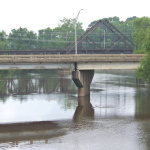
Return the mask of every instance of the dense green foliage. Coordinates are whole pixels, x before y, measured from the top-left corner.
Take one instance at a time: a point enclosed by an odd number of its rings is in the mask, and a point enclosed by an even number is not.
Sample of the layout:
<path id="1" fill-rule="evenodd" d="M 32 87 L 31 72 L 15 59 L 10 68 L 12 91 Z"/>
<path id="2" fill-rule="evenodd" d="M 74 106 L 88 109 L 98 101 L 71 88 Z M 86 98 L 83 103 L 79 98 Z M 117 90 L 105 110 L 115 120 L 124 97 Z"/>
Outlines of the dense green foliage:
<path id="1" fill-rule="evenodd" d="M 141 60 L 140 68 L 139 66 L 136 70 L 136 76 L 141 79 L 143 79 L 146 83 L 150 83 L 150 53 L 148 53 L 145 58 L 146 59 Z"/>
<path id="2" fill-rule="evenodd" d="M 7 36 L 5 32 L 6 31 L 2 31 L 1 33 L 0 31 L 0 49 L 5 49 L 3 50 L 8 49 L 8 45 Z"/>
<path id="3" fill-rule="evenodd" d="M 136 73 L 137 77 L 143 79 L 145 82 L 150 83 L 150 18 L 146 17 L 142 17 L 144 18 L 137 18 L 134 22 L 135 30 L 136 28 L 134 35 L 133 33 L 135 41 L 137 46 L 137 50 L 136 53 L 145 53 L 146 55 L 145 59 L 141 61 L 140 68 L 139 66 L 136 70 Z"/>
<path id="4" fill-rule="evenodd" d="M 141 17 L 143 18 L 139 18 L 135 19 L 133 23 L 135 28 L 135 33 L 134 31 L 133 35 L 136 45 L 136 49 L 135 53 L 145 53 L 150 50 L 150 48 L 148 51 L 148 46 L 147 48 L 149 42 L 148 41 L 148 36 L 150 36 L 149 29 L 150 31 L 150 18 L 146 17 Z"/>
<path id="5" fill-rule="evenodd" d="M 25 28 L 20 28 L 17 30 L 13 29 L 11 33 L 10 33 L 8 38 L 9 44 L 10 49 L 34 49 L 36 46 L 36 40 L 37 36 L 36 35 L 33 31 L 29 31 Z"/>
<path id="6" fill-rule="evenodd" d="M 65 49 L 70 43 L 74 42 L 74 25 L 75 19 L 69 19 L 63 18 L 58 25 L 58 26 L 53 29 L 49 27 L 45 29 L 40 29 L 37 34 L 32 31 L 30 31 L 26 28 L 13 29 L 10 31 L 12 32 L 7 35 L 4 31 L 0 32 L 0 50 L 9 50 L 7 49 L 15 50 L 24 49 L 28 50 L 33 49 L 39 49 L 50 50 Z M 128 18 L 124 21 L 120 21 L 119 17 L 109 17 L 111 18 L 107 18 L 110 22 L 124 34 L 131 40 L 133 41 L 132 34 L 134 31 L 133 20 L 137 19 L 134 17 Z M 90 39 L 96 42 L 100 40 L 102 44 L 103 42 L 104 38 L 104 28 L 102 27 L 103 28 L 99 28 L 90 35 Z M 106 28 L 105 27 L 106 35 L 106 44 L 111 42 L 114 38 L 114 35 Z M 81 36 L 86 30 L 83 29 L 82 24 L 83 23 L 77 22 L 77 37 Z M 97 19 L 89 24 L 88 28 L 94 25 L 97 21 Z"/>

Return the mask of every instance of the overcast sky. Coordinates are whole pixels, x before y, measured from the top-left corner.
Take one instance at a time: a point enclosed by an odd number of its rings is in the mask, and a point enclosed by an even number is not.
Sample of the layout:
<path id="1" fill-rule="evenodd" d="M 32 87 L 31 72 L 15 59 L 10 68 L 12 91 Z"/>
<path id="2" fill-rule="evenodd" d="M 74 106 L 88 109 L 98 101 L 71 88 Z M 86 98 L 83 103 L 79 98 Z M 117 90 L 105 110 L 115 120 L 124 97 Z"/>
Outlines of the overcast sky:
<path id="1" fill-rule="evenodd" d="M 44 29 L 48 27 L 53 28 L 55 28 L 63 17 L 70 19 L 71 18 L 76 18 L 77 15 L 80 9 L 83 9 L 80 14 L 78 21 L 82 22 L 83 23 L 83 27 L 86 28 L 90 22 L 104 18 L 109 17 L 117 16 L 122 20 L 124 20 L 129 17 L 135 16 L 140 17 L 146 16 L 150 17 L 150 0 L 101 0 L 103 1 L 97 0 L 0 0 L 0 31 L 3 30 L 7 32 L 8 32 L 12 29 L 17 29 L 20 27 L 25 27 L 29 30 L 37 31 L 39 29 Z"/>

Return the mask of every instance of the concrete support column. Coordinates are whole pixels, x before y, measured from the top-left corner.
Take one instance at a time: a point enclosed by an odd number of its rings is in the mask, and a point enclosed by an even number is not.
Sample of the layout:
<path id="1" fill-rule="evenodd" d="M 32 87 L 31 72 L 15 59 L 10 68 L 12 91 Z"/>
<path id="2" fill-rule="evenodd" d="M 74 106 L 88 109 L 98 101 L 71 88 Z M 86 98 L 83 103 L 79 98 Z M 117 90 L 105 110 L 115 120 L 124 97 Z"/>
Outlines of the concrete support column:
<path id="1" fill-rule="evenodd" d="M 74 82 L 78 88 L 78 96 L 85 96 L 90 94 L 90 85 L 92 81 L 94 74 L 94 70 L 76 70 L 72 72 L 72 78 Z"/>

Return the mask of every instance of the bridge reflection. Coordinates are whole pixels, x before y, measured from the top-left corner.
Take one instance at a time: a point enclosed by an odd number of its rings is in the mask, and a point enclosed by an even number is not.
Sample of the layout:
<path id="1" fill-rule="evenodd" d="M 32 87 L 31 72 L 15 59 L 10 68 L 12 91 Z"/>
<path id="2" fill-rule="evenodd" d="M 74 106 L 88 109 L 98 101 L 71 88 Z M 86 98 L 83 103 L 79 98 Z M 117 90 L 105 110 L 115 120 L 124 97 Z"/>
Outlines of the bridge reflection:
<path id="1" fill-rule="evenodd" d="M 77 127 L 73 125 L 75 124 L 68 124 L 66 123 L 71 121 L 69 120 L 61 120 L 59 121 L 48 121 L 30 122 L 12 123 L 6 124 L 0 124 L 0 144 L 5 143 L 11 144 L 11 147 L 15 147 L 13 146 L 20 144 L 18 143 L 24 142 L 29 145 L 30 144 L 34 144 L 34 142 L 39 141 L 40 141 L 43 143 L 49 143 L 49 140 L 52 138 L 62 136 L 66 134 L 66 129 L 64 128 L 75 128 Z M 94 116 L 94 110 L 90 102 L 90 95 L 89 95 L 85 97 L 78 97 L 78 105 L 76 109 L 74 114 L 73 119 L 71 122 L 73 121 L 75 123 L 80 123 L 85 117 L 88 118 L 93 118 Z M 62 125 L 65 121 L 65 125 L 66 126 Z"/>
<path id="2" fill-rule="evenodd" d="M 33 144 L 34 141 L 43 140 L 44 140 L 44 143 L 47 143 L 50 138 L 64 135 L 66 133 L 63 131 L 59 129 L 61 129 L 58 124 L 57 122 L 49 121 L 42 121 L 40 122 L 28 122 L 22 123 L 4 124 L 0 124 L 0 143 L 8 142 L 12 142 L 12 145 L 16 145 L 19 141 L 27 141 L 30 143 L 28 144 Z"/>
<path id="3" fill-rule="evenodd" d="M 69 86 L 70 88 L 71 80 L 68 79 L 68 76 L 69 72 L 68 72 L 64 74 L 62 73 L 64 72 L 60 72 L 58 73 L 60 77 L 53 78 L 51 77 L 47 78 L 43 77 L 39 78 L 31 78 L 33 77 L 25 78 L 2 78 L 0 89 L 0 94 L 1 96 L 14 95 L 19 95 L 36 94 L 34 93 L 40 94 L 45 93 L 49 94 L 50 93 L 57 92 L 66 93 L 71 92 Z"/>
<path id="4" fill-rule="evenodd" d="M 73 120 L 77 122 L 81 122 L 83 118 L 88 117 L 89 117 L 93 118 L 94 116 L 94 110 L 91 103 L 90 102 L 90 95 L 89 95 L 82 97 L 78 97 L 78 105 L 74 114 L 73 119 Z"/>

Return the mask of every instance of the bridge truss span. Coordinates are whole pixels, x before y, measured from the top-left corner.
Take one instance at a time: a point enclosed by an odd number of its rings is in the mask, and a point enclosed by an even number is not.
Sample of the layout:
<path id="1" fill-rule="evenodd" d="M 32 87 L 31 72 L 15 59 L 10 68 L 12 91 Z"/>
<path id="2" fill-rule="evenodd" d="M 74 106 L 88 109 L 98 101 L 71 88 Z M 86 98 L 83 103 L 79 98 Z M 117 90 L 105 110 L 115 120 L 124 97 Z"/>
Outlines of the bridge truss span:
<path id="1" fill-rule="evenodd" d="M 96 22 L 93 26 L 88 28 L 84 34 L 77 39 L 78 51 L 79 54 L 83 53 L 90 54 L 88 53 L 99 54 L 106 54 L 110 53 L 113 54 L 118 53 L 118 54 L 122 53 L 126 54 L 130 54 L 133 52 L 135 45 L 132 41 L 131 39 L 130 39 L 125 35 L 121 32 L 112 24 L 106 19 L 104 19 Z M 65 49 L 66 53 L 74 53 L 75 46 L 75 42 L 71 44 Z M 98 42 L 97 40 L 98 38 Z"/>

